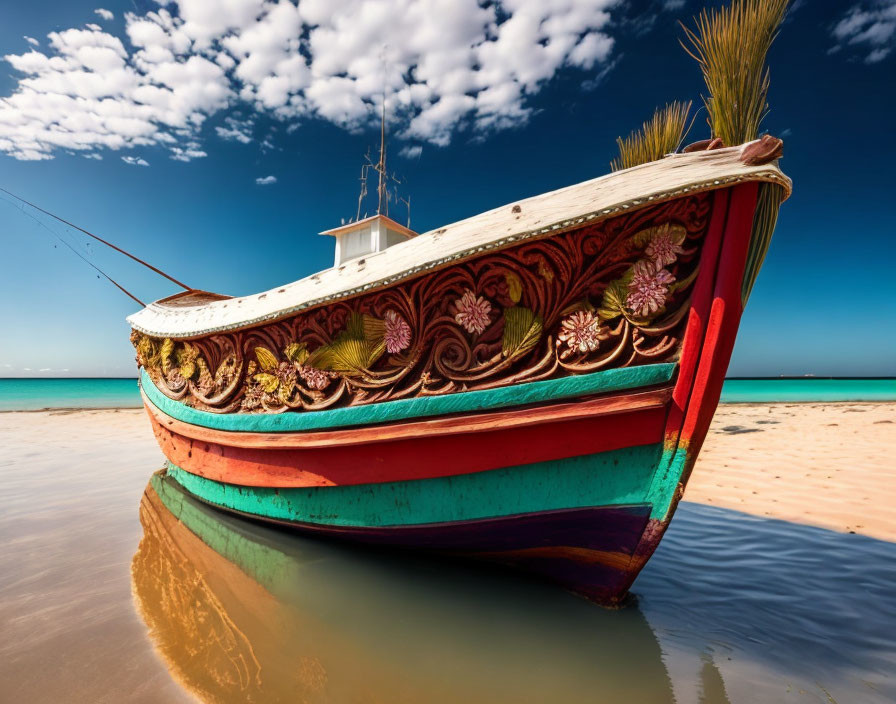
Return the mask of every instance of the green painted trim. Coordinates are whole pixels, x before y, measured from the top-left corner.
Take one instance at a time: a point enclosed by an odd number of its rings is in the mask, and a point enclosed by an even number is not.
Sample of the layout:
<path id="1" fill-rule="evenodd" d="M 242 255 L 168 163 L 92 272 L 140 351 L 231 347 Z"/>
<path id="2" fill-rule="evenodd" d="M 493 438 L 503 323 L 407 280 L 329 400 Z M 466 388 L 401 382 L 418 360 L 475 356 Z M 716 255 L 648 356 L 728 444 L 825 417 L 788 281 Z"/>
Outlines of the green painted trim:
<path id="1" fill-rule="evenodd" d="M 349 527 L 380 527 L 452 522 L 569 508 L 644 503 L 663 452 L 662 443 L 657 443 L 590 455 L 482 472 L 421 480 L 347 486 L 273 489 L 225 484 L 192 474 L 171 464 L 168 474 L 195 496 L 216 505 L 251 514 L 279 520 Z"/>
<path id="2" fill-rule="evenodd" d="M 168 398 L 153 383 L 145 371 L 141 371 L 141 385 L 149 400 L 164 413 L 182 422 L 225 431 L 262 432 L 292 432 L 367 425 L 399 421 L 414 418 L 487 410 L 538 403 L 662 384 L 671 380 L 677 365 L 673 362 L 607 370 L 583 375 L 519 384 L 495 389 L 471 391 L 440 396 L 410 398 L 367 405 L 308 412 L 265 414 L 238 413 L 218 414 L 199 410 Z"/>
<path id="3" fill-rule="evenodd" d="M 652 506 L 651 518 L 662 520 L 666 519 L 677 488 L 683 475 L 688 459 L 687 449 L 677 445 L 672 448 L 664 448 L 662 456 L 647 495 L 646 499 Z"/>

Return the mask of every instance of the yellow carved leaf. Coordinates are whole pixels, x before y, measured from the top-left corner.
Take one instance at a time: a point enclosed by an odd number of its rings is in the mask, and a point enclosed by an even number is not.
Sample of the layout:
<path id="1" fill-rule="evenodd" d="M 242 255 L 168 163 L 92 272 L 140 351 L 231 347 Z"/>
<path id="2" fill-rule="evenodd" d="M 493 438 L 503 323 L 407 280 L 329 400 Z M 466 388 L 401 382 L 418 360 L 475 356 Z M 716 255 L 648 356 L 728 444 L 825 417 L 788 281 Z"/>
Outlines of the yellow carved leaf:
<path id="1" fill-rule="evenodd" d="M 508 287 L 508 295 L 514 304 L 519 303 L 522 295 L 522 284 L 520 278 L 515 274 L 511 272 L 506 272 L 505 277 Z"/>
<path id="2" fill-rule="evenodd" d="M 165 338 L 161 346 L 160 353 L 160 364 L 167 372 L 167 367 L 169 359 L 174 349 L 174 342 L 169 338 Z"/>
<path id="3" fill-rule="evenodd" d="M 265 347 L 260 346 L 255 348 L 255 352 L 259 365 L 263 370 L 268 371 L 278 368 L 278 361 L 275 355 L 270 350 Z"/>
<path id="4" fill-rule="evenodd" d="M 536 346 L 541 336 L 543 325 L 543 319 L 527 308 L 516 306 L 504 310 L 504 317 L 505 321 L 502 344 L 502 356 L 513 358 L 524 354 Z"/>
<path id="5" fill-rule="evenodd" d="M 307 360 L 307 364 L 318 369 L 352 375 L 362 374 L 373 366 L 385 350 L 385 322 L 370 315 L 353 314 L 349 320 L 346 329 L 331 342 L 318 348 Z"/>
<path id="6" fill-rule="evenodd" d="M 191 379 L 197 371 L 197 366 L 194 360 L 189 360 L 180 365 L 179 370 L 184 379 L 187 380 Z"/>
<path id="7" fill-rule="evenodd" d="M 253 378 L 257 381 L 264 391 L 268 393 L 272 393 L 277 390 L 279 383 L 279 379 L 274 375 L 262 372 L 262 373 L 255 374 Z"/>
<path id="8" fill-rule="evenodd" d="M 287 359 L 298 364 L 303 364 L 307 359 L 309 355 L 306 343 L 292 342 L 284 350 L 284 354 Z"/>

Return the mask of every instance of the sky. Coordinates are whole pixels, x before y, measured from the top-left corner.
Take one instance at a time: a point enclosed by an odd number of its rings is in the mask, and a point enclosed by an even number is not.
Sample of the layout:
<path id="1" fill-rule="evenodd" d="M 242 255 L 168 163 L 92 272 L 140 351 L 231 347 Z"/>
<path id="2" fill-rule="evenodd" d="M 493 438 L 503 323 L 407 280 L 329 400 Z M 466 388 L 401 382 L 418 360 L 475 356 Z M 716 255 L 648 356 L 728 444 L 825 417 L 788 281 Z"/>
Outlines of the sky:
<path id="1" fill-rule="evenodd" d="M 389 162 L 411 202 L 411 227 L 422 232 L 509 202 L 603 175 L 615 153 L 615 137 L 627 134 L 668 100 L 700 100 L 703 87 L 698 68 L 679 46 L 679 20 L 689 21 L 704 4 L 703 0 L 318 0 L 129 1 L 33 0 L 4 4 L 0 39 L 0 185 L 118 244 L 196 288 L 234 295 L 254 294 L 331 266 L 334 241 L 316 234 L 354 216 L 364 153 L 378 145 L 378 104 L 385 89 L 389 111 Z M 728 375 L 896 376 L 896 212 L 893 205 L 896 188 L 896 0 L 797 0 L 771 52 L 770 112 L 762 128 L 786 141 L 781 166 L 794 181 L 794 196 L 783 205 L 773 242 L 743 319 Z M 176 292 L 176 286 L 4 196 L 0 200 L 0 376 L 133 376 L 135 369 L 125 318 L 138 307 L 71 252 L 65 242 L 147 302 Z M 688 142 L 708 136 L 704 112 L 695 121 Z M 402 205 L 391 212 L 403 222 L 407 215 Z"/>

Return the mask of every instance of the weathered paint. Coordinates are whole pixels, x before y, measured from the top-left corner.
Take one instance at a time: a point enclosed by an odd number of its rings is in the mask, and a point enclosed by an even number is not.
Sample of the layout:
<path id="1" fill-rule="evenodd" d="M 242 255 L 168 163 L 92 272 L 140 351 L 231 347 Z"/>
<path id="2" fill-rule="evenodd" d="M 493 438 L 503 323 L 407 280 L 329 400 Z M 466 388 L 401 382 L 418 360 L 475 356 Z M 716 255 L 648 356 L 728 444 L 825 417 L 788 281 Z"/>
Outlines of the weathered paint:
<path id="1" fill-rule="evenodd" d="M 338 526 L 364 526 L 371 527 L 453 522 L 561 509 L 643 503 L 662 452 L 662 445 L 658 443 L 615 451 L 471 474 L 412 481 L 353 486 L 272 489 L 224 484 L 197 476 L 172 465 L 168 473 L 190 492 L 210 503 L 241 512 L 277 520 Z"/>
<path id="2" fill-rule="evenodd" d="M 500 388 L 434 396 L 403 399 L 367 405 L 298 413 L 262 414 L 221 414 L 198 410 L 169 398 L 157 389 L 145 372 L 141 372 L 141 385 L 150 401 L 169 416 L 188 423 L 221 430 L 257 432 L 291 432 L 374 424 L 457 413 L 464 413 L 555 401 L 589 395 L 651 386 L 669 382 L 675 371 L 676 363 L 665 363 L 613 369 L 576 376 L 524 383 Z"/>

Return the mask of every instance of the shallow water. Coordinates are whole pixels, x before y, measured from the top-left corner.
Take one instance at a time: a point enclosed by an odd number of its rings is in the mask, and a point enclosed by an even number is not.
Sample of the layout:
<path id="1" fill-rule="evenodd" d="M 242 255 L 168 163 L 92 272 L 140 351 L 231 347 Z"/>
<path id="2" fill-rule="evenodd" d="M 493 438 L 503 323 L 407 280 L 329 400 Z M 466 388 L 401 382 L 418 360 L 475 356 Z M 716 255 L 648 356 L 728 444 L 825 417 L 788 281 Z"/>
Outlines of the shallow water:
<path id="1" fill-rule="evenodd" d="M 174 505 L 181 520 L 150 493 L 140 498 L 159 457 L 150 437 L 135 441 L 113 427 L 97 429 L 89 412 L 66 416 L 66 425 L 48 437 L 45 424 L 29 423 L 12 437 L 0 422 L 0 527 L 0 700 L 20 702 L 188 702 L 191 692 L 209 701 L 412 702 L 759 702 L 891 702 L 896 700 L 896 544 L 683 502 L 661 546 L 635 584 L 636 605 L 608 612 L 558 589 L 495 570 L 358 549 L 284 533 L 219 513 L 185 499 Z M 93 441 L 87 448 L 79 441 L 89 432 Z"/>

